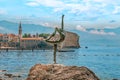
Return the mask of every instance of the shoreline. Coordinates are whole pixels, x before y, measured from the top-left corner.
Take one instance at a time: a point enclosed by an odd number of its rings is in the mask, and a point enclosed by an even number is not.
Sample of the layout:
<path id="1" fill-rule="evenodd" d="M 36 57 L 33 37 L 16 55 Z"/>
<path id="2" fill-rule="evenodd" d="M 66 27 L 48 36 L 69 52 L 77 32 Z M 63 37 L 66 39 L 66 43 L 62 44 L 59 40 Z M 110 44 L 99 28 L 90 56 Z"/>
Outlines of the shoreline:
<path id="1" fill-rule="evenodd" d="M 32 48 L 34 49 L 30 48 L 0 48 L 0 50 L 52 50 L 52 48 Z"/>
<path id="2" fill-rule="evenodd" d="M 34 52 L 32 51 L 36 50 L 49 51 L 47 50 L 53 51 L 53 48 L 32 48 L 34 49 L 30 48 L 0 48 L 0 51 L 4 51 L 8 52 L 9 51 L 14 51 L 12 50 L 17 51 L 27 51 L 28 50 Z M 61 52 L 73 52 L 77 49 L 79 48 L 65 48 L 60 50 L 59 49 L 56 51 Z"/>

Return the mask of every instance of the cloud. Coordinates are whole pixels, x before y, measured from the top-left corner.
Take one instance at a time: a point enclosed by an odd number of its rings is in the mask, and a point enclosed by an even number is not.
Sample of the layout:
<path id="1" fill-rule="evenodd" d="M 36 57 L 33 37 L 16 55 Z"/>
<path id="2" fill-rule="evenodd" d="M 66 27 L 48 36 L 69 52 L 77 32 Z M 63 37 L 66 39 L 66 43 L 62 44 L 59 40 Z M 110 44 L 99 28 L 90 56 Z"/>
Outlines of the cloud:
<path id="1" fill-rule="evenodd" d="M 6 11 L 2 9 L 0 9 L 0 14 L 6 14 Z"/>
<path id="2" fill-rule="evenodd" d="M 111 9 L 111 6 L 116 7 L 120 1 L 108 0 L 71 0 L 67 1 L 63 0 L 43 0 L 45 1 L 41 0 L 32 0 L 32 2 L 28 1 L 30 2 L 27 2 L 27 5 L 30 6 L 43 6 L 52 8 L 52 11 L 56 13 L 56 12 L 60 13 L 58 12 L 64 12 L 65 10 L 65 13 L 80 15 L 81 18 L 82 16 L 83 20 L 85 16 L 90 21 L 91 20 L 95 20 L 102 16 L 109 15 L 115 13 L 117 13 L 118 9 L 115 9 L 115 12 L 114 9 Z M 81 15 L 84 14 L 83 16 Z M 114 6 L 113 4 L 114 2 Z"/>
<path id="3" fill-rule="evenodd" d="M 44 23 L 40 23 L 40 25 L 47 27 L 55 28 L 56 27 L 60 27 L 57 25 L 46 22 Z"/>
<path id="4" fill-rule="evenodd" d="M 116 5 L 114 4 L 119 4 L 120 2 L 119 0 L 113 1 L 115 0 L 94 0 L 92 1 L 102 3 L 109 4 L 113 4 Z"/>
<path id="5" fill-rule="evenodd" d="M 41 23 L 41 25 L 48 27 L 52 26 L 50 24 L 46 22 L 47 23 Z"/>
<path id="6" fill-rule="evenodd" d="M 41 0 L 35 0 L 31 2 L 26 3 L 29 4 L 27 3 L 36 4 L 39 5 L 37 4 L 49 7 L 56 7 L 64 5 L 65 4 L 61 1 L 55 0 L 43 0 L 45 1 Z M 31 6 L 30 4 L 29 6 Z M 35 4 L 34 7 L 35 6 L 36 6 Z M 33 5 L 32 5 L 32 6 L 33 6 Z"/>
<path id="7" fill-rule="evenodd" d="M 105 29 L 114 29 L 118 27 L 112 26 L 106 26 Z"/>
<path id="8" fill-rule="evenodd" d="M 112 21 L 109 21 L 109 23 L 113 23 L 117 21 L 114 20 L 110 20 Z"/>
<path id="9" fill-rule="evenodd" d="M 117 35 L 113 32 L 106 32 L 103 30 L 97 31 L 99 30 L 91 30 L 89 33 L 101 35 Z"/>
<path id="10" fill-rule="evenodd" d="M 62 8 L 56 8 L 55 7 L 54 12 L 60 12 L 65 9 Z"/>
<path id="11" fill-rule="evenodd" d="M 35 2 L 29 2 L 27 3 L 26 4 L 26 5 L 31 6 L 39 6 L 39 4 Z"/>
<path id="12" fill-rule="evenodd" d="M 120 6 L 116 6 L 113 12 L 113 14 L 120 14 Z"/>
<path id="13" fill-rule="evenodd" d="M 88 30 L 84 27 L 80 25 L 78 25 L 76 26 L 76 30 L 77 30 L 85 32 L 92 34 L 103 35 L 117 35 L 113 32 L 105 32 L 105 31 L 101 29 L 101 30 L 96 29 Z"/>
<path id="14" fill-rule="evenodd" d="M 77 30 L 85 32 L 86 30 L 87 29 L 81 26 L 82 25 L 78 25 L 76 26 L 76 30 Z"/>
<path id="15" fill-rule="evenodd" d="M 89 13 L 97 11 L 98 12 L 104 12 L 104 13 L 109 11 L 108 7 L 115 6 L 115 7 L 119 5 L 120 1 L 119 0 L 113 1 L 115 0 L 71 0 L 67 1 L 63 0 L 43 0 L 45 1 L 41 0 L 31 0 L 33 1 L 29 0 L 28 0 L 27 5 L 31 6 L 35 6 L 38 5 L 36 6 L 40 5 L 48 7 L 52 7 L 53 9 L 57 9 L 55 8 L 62 10 L 68 10 L 68 12 L 78 13 L 83 12 L 88 12 Z"/>

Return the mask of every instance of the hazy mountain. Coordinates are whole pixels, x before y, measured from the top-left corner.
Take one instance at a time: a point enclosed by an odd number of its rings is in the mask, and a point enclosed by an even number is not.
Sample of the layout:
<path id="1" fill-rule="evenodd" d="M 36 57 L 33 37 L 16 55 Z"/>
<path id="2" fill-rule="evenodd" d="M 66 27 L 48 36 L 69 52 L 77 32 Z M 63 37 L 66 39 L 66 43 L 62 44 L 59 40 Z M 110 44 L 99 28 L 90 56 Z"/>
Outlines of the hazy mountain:
<path id="1" fill-rule="evenodd" d="M 95 46 L 104 47 L 102 46 L 111 47 L 120 47 L 120 35 L 116 34 L 118 35 L 104 35 L 92 34 L 88 32 L 84 32 L 77 30 L 72 30 L 72 32 L 77 33 L 80 37 L 79 41 L 80 39 L 80 43 L 81 47 L 89 46 L 87 47 Z M 113 31 L 111 29 L 109 30 L 108 28 L 108 32 L 111 32 L 112 31 L 113 32 L 114 31 L 115 33 L 114 29 Z M 120 28 L 118 28 L 119 29 L 120 31 Z M 92 28 L 91 30 L 93 30 Z"/>
<path id="2" fill-rule="evenodd" d="M 87 29 L 86 28 L 87 32 L 83 32 L 78 30 L 69 30 L 72 32 L 77 33 L 80 37 L 80 45 L 83 46 L 102 46 L 100 47 L 105 46 L 120 46 L 120 26 L 119 28 L 111 29 L 104 29 L 105 32 L 113 32 L 118 35 L 108 35 L 92 34 L 89 32 L 92 30 L 96 30 L 93 28 Z M 22 24 L 22 27 L 23 33 L 29 33 L 33 34 L 34 32 L 34 34 L 39 33 L 52 33 L 54 30 L 54 28 L 52 28 L 40 25 L 30 24 Z M 17 35 L 18 31 L 19 23 L 15 23 L 7 21 L 0 21 L 0 33 L 16 33 Z M 100 29 L 97 30 L 100 31 Z"/>
<path id="3" fill-rule="evenodd" d="M 113 32 L 117 34 L 120 34 L 120 27 L 116 28 L 105 28 L 101 30 L 104 30 L 106 32 Z M 85 30 L 88 30 L 86 31 L 96 30 L 100 31 L 101 29 L 89 28 Z"/>
<path id="4" fill-rule="evenodd" d="M 49 33 L 53 31 L 53 28 L 47 27 L 41 25 L 29 24 L 22 24 L 22 27 L 23 33 L 31 33 L 31 34 L 35 33 L 33 34 L 38 33 Z M 7 21 L 3 20 L 5 21 L 0 21 L 0 33 L 13 33 L 17 34 L 18 32 L 19 23 L 15 23 Z"/>
<path id="5" fill-rule="evenodd" d="M 117 28 L 111 29 L 109 29 L 105 28 L 104 31 L 109 32 L 113 32 L 117 34 L 120 34 L 120 27 Z"/>
<path id="6" fill-rule="evenodd" d="M 37 33 L 49 32 L 47 33 L 54 31 L 54 29 L 52 28 L 40 25 L 32 24 L 22 24 L 23 33 L 36 33 L 39 32 Z M 18 33 L 18 31 L 19 23 L 15 23 L 3 20 L 4 21 L 0 21 L 0 33 Z M 117 34 L 119 34 L 120 32 L 120 27 L 114 29 L 110 29 L 106 28 L 103 30 L 106 32 L 113 32 Z M 94 28 L 87 28 L 89 29 L 85 29 L 88 31 L 95 30 Z M 79 33 L 81 31 L 75 31 Z M 97 29 L 98 31 L 101 29 Z"/>

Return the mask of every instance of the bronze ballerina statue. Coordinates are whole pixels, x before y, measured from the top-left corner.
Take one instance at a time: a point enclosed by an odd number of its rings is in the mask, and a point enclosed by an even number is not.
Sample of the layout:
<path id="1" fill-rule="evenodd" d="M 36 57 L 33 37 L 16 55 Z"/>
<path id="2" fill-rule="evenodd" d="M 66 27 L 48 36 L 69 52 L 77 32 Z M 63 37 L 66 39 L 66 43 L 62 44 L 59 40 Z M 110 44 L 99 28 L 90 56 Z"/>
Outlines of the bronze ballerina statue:
<path id="1" fill-rule="evenodd" d="M 55 32 L 52 33 L 46 40 L 46 42 L 51 43 L 54 45 L 54 64 L 56 64 L 56 56 L 57 48 L 57 44 L 63 42 L 65 38 L 64 30 L 63 29 L 64 25 L 63 21 L 64 17 L 64 15 L 62 15 L 62 21 L 61 25 L 62 23 L 61 28 L 55 28 Z M 57 40 L 55 40 L 55 35 L 56 35 L 57 31 L 58 33 L 60 36 L 58 37 L 61 37 Z M 54 40 L 52 40 L 50 39 L 54 39 Z"/>

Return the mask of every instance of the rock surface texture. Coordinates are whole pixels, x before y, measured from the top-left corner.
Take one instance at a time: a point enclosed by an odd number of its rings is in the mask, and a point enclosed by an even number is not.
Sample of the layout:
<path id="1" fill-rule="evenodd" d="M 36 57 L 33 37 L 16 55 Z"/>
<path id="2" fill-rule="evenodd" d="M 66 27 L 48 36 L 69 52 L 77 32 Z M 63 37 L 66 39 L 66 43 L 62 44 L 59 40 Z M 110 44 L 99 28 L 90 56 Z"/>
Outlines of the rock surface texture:
<path id="1" fill-rule="evenodd" d="M 99 80 L 99 79 L 92 71 L 85 67 L 70 66 L 65 66 L 58 64 L 51 64 L 47 65 L 37 64 L 31 68 L 27 79 L 25 80 Z"/>
<path id="2" fill-rule="evenodd" d="M 76 33 L 65 31 L 65 40 L 62 42 L 61 47 L 64 48 L 79 48 L 80 46 L 79 41 L 79 37 Z"/>

